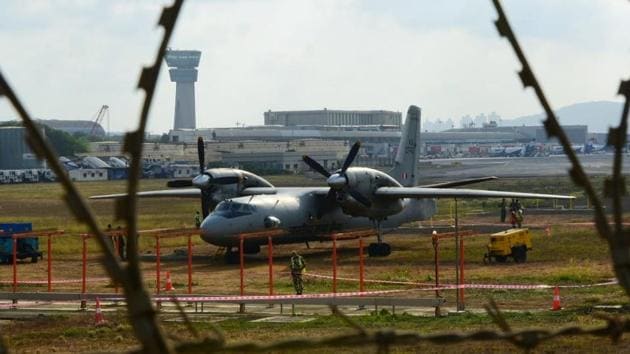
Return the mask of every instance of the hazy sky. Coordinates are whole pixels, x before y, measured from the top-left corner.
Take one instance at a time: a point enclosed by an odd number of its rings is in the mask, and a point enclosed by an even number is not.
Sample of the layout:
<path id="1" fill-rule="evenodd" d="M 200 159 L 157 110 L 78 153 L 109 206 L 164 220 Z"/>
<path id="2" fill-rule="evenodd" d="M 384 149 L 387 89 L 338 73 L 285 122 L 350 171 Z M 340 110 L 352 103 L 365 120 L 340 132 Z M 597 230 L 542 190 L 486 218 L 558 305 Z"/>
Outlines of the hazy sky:
<path id="1" fill-rule="evenodd" d="M 262 124 L 264 110 L 335 109 L 384 109 L 404 112 L 410 103 L 423 107 L 423 119 L 445 118 L 494 111 L 507 118 L 541 111 L 531 91 L 524 92 L 515 73 L 520 67 L 507 41 L 499 37 L 493 25 L 496 16 L 489 0 L 451 1 L 417 1 L 344 0 L 192 1 L 185 3 L 170 46 L 179 49 L 197 49 L 202 51 L 197 88 L 197 127 L 235 126 L 236 121 L 250 125 Z M 142 1 L 104 0 L 14 1 L 2 0 L 0 15 L 0 68 L 33 115 L 40 118 L 91 119 L 102 104 L 110 105 L 112 131 L 134 129 L 144 95 L 135 89 L 142 64 L 151 62 L 162 34 L 155 25 L 164 1 Z M 620 79 L 630 77 L 630 2 L 615 0 L 527 0 L 504 1 L 507 14 L 554 107 L 590 100 L 620 100 L 615 94 Z M 149 131 L 162 132 L 172 128 L 175 90 L 163 65 L 149 123 Z M 0 121 L 16 117 L 6 100 L 0 100 Z"/>

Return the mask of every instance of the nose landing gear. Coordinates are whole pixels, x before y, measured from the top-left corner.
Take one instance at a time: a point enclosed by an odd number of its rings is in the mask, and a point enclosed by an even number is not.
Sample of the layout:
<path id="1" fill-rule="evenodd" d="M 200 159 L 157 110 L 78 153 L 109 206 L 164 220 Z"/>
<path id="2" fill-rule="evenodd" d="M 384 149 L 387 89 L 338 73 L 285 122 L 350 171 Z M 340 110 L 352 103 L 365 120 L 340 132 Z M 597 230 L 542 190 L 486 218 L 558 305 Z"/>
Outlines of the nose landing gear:
<path id="1" fill-rule="evenodd" d="M 391 247 L 389 244 L 381 242 L 382 243 L 371 243 L 368 248 L 368 253 L 370 257 L 383 257 L 387 256 L 391 254 Z"/>
<path id="2" fill-rule="evenodd" d="M 391 255 L 391 247 L 389 244 L 382 241 L 382 232 L 380 222 L 382 221 L 378 220 L 374 223 L 376 224 L 377 238 L 377 243 L 371 243 L 368 248 L 368 255 L 371 257 L 383 257 Z"/>

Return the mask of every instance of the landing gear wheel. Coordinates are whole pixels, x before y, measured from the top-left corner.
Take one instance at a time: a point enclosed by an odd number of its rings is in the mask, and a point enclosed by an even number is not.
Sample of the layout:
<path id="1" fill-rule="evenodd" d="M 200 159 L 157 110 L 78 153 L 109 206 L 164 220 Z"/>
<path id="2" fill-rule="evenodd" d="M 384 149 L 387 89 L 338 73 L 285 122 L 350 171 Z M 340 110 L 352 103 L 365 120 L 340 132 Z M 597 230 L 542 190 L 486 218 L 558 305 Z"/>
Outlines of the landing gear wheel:
<path id="1" fill-rule="evenodd" d="M 496 256 L 494 257 L 496 261 L 496 262 L 501 263 L 505 263 L 507 260 L 507 256 Z"/>
<path id="2" fill-rule="evenodd" d="M 377 256 L 378 252 L 377 250 L 378 246 L 378 244 L 376 243 L 370 243 L 368 247 L 368 254 L 370 257 L 374 257 Z"/>
<path id="3" fill-rule="evenodd" d="M 385 243 L 371 243 L 368 248 L 368 253 L 370 257 L 383 257 L 387 256 L 391 254 L 391 247 L 389 244 Z"/>
<path id="4" fill-rule="evenodd" d="M 258 254 L 260 251 L 260 245 L 245 245 L 243 250 L 244 254 Z"/>
<path id="5" fill-rule="evenodd" d="M 381 256 L 389 256 L 391 253 L 391 247 L 389 244 L 385 243 L 381 243 L 380 245 L 381 251 Z"/>
<path id="6" fill-rule="evenodd" d="M 518 263 L 522 263 L 526 262 L 527 258 L 527 250 L 526 246 L 518 246 L 512 248 L 512 258 L 513 256 L 515 262 Z"/>
<path id="7" fill-rule="evenodd" d="M 224 259 L 226 264 L 240 264 L 240 256 L 239 252 L 235 252 L 230 249 L 227 249 L 225 255 L 224 254 Z"/>

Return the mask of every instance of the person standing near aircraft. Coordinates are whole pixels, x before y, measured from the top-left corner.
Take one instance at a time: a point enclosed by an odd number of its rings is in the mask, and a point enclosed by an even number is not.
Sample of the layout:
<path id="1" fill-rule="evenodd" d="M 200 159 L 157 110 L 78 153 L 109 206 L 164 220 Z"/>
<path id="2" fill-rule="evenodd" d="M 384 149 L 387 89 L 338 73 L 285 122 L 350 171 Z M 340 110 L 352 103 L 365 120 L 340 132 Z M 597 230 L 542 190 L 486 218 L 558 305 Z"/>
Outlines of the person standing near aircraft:
<path id="1" fill-rule="evenodd" d="M 512 228 L 516 228 L 517 220 L 517 215 L 516 211 L 512 208 L 511 207 L 510 214 L 510 221 Z"/>
<path id="2" fill-rule="evenodd" d="M 297 295 L 302 295 L 304 289 L 303 285 L 302 274 L 306 266 L 304 258 L 295 251 L 293 251 L 291 256 L 290 263 L 290 267 L 293 285 Z"/>
<path id="3" fill-rule="evenodd" d="M 515 203 L 516 213 L 516 219 L 519 229 L 520 227 L 521 229 L 524 218 L 523 215 L 524 211 L 522 205 L 518 199 L 517 198 Z"/>
<path id="4" fill-rule="evenodd" d="M 116 234 L 118 249 L 118 253 L 122 261 L 126 261 L 126 247 L 125 249 L 126 242 L 125 237 L 123 233 L 123 231 L 120 225 L 119 225 L 116 230 Z"/>
<path id="5" fill-rule="evenodd" d="M 200 228 L 202 221 L 202 219 L 199 211 L 197 210 L 194 217 L 194 220 L 196 228 Z"/>
<path id="6" fill-rule="evenodd" d="M 116 248 L 115 237 L 113 234 L 112 224 L 108 224 L 107 227 L 106 231 L 106 235 L 110 236 L 108 238 L 108 239 L 112 248 L 115 252 L 118 251 L 114 248 Z"/>

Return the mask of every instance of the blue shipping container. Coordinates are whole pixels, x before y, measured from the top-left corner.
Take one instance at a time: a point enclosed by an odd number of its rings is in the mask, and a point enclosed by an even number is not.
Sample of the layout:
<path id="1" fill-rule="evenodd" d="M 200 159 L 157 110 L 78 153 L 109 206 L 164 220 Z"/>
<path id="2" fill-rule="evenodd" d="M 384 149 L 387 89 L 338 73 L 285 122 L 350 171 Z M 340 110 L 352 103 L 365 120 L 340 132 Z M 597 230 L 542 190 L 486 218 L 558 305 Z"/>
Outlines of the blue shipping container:
<path id="1" fill-rule="evenodd" d="M 32 223 L 0 223 L 0 228 L 3 232 L 0 236 L 0 263 L 12 263 L 13 247 L 12 236 L 14 233 L 18 233 L 32 231 Z M 36 262 L 38 257 L 41 258 L 42 254 L 39 251 L 39 239 L 36 237 L 30 237 L 28 238 L 21 238 L 17 240 L 17 250 L 16 254 L 18 259 L 31 258 L 33 262 Z"/>

